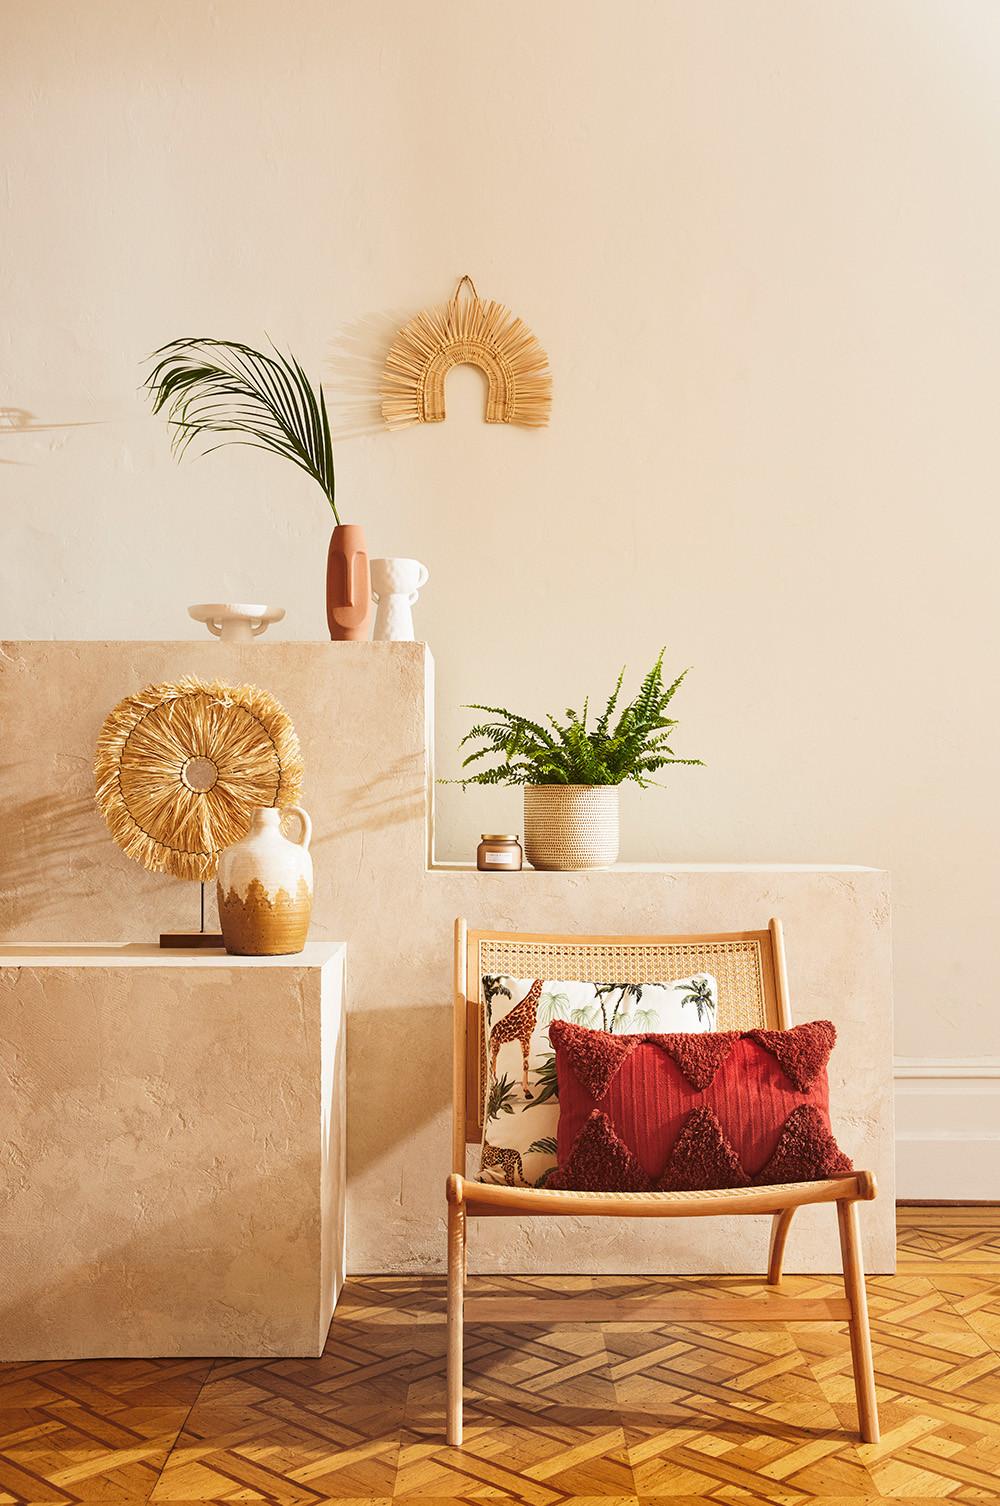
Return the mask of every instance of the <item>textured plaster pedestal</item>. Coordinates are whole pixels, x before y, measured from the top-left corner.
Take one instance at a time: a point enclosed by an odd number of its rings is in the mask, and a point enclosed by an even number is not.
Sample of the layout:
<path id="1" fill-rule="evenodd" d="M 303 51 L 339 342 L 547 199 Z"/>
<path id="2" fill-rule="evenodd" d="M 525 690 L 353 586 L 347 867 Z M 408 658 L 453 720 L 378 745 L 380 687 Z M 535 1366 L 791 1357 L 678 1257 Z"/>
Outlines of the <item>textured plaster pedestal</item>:
<path id="1" fill-rule="evenodd" d="M 883 1273 L 894 1266 L 892 1010 L 888 881 L 878 870 L 830 865 L 734 864 L 621 867 L 602 872 L 487 874 L 433 863 L 432 660 L 421 643 L 262 642 L 246 647 L 210 642 L 138 643 L 7 643 L 0 646 L 0 726 L 30 729 L 30 736 L 10 739 L 0 770 L 0 939 L 62 937 L 131 939 L 190 924 L 198 916 L 191 886 L 145 873 L 116 850 L 94 806 L 91 759 L 106 709 L 145 684 L 190 674 L 259 684 L 279 697 L 298 729 L 305 762 L 303 802 L 313 817 L 315 878 L 312 936 L 347 938 L 351 957 L 348 1105 L 350 1133 L 348 1172 L 349 1269 L 358 1273 L 443 1270 L 445 1249 L 444 1182 L 450 1163 L 452 933 L 456 914 L 486 928 L 599 933 L 680 933 L 762 928 L 773 914 L 784 920 L 793 1011 L 797 1019 L 832 1018 L 840 1035 L 830 1074 L 837 1139 L 858 1165 L 876 1172 L 882 1193 L 861 1213 L 868 1270 Z M 631 1221 L 479 1220 L 470 1248 L 470 1270 L 525 1272 L 757 1272 L 763 1269 L 767 1245 L 766 1220 Z M 840 1263 L 835 1221 L 829 1208 L 810 1208 L 795 1216 L 786 1263 L 788 1271 L 832 1271 Z"/>
<path id="2" fill-rule="evenodd" d="M 344 1271 L 345 1180 L 343 983 L 346 948 L 314 942 L 300 956 L 238 959 L 221 952 L 164 952 L 153 946 L 8 946 L 0 949 L 0 1142 L 4 1164 L 0 1192 L 0 1360 L 34 1360 L 105 1356 L 321 1354 Z"/>

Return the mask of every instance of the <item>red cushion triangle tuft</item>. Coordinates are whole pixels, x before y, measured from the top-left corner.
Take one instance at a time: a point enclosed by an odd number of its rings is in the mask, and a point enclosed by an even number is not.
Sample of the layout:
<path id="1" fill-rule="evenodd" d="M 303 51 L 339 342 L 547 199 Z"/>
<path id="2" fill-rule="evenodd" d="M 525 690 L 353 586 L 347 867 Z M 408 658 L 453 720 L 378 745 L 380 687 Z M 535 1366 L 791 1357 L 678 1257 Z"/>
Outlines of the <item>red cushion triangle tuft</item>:
<path id="1" fill-rule="evenodd" d="M 726 1137 L 720 1122 L 710 1108 L 699 1106 L 690 1113 L 676 1141 L 668 1163 L 657 1185 L 659 1190 L 680 1192 L 750 1186 L 750 1180 L 732 1146 Z"/>
<path id="2" fill-rule="evenodd" d="M 563 1052 L 581 1084 L 597 1102 L 604 1096 L 610 1083 L 627 1057 L 647 1039 L 644 1035 L 613 1035 L 592 1030 L 563 1021 L 554 1021 L 548 1030 L 552 1044 Z"/>
<path id="3" fill-rule="evenodd" d="M 710 1086 L 716 1074 L 727 1058 L 736 1042 L 740 1039 L 740 1032 L 718 1032 L 701 1034 L 650 1035 L 646 1038 L 657 1045 L 671 1057 L 691 1086 L 698 1090 L 703 1090 Z"/>
<path id="4" fill-rule="evenodd" d="M 615 1132 L 608 1117 L 600 1110 L 594 1108 L 578 1135 L 565 1166 L 559 1168 L 547 1182 L 546 1187 L 568 1190 L 599 1192 L 607 1191 L 628 1192 L 642 1192 L 651 1190 L 651 1182 L 635 1156 Z"/>
<path id="5" fill-rule="evenodd" d="M 853 1170 L 852 1161 L 841 1152 L 827 1126 L 824 1117 L 816 1107 L 806 1104 L 794 1109 L 786 1120 L 777 1145 L 769 1160 L 753 1179 L 757 1186 L 816 1180 L 848 1173 Z"/>
<path id="6" fill-rule="evenodd" d="M 808 1092 L 821 1071 L 825 1068 L 836 1040 L 836 1029 L 830 1021 L 821 1020 L 802 1024 L 786 1031 L 756 1029 L 746 1032 L 746 1038 L 755 1042 L 773 1055 L 792 1084 L 802 1092 Z"/>

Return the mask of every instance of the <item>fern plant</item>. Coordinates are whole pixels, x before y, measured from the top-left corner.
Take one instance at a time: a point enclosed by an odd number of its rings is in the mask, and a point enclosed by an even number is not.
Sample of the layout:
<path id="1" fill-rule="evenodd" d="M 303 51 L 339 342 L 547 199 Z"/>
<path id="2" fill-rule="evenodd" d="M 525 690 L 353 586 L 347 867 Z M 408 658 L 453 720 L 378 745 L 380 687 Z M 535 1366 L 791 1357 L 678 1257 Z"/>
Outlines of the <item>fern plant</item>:
<path id="1" fill-rule="evenodd" d="M 225 436 L 202 452 L 207 454 L 225 444 L 243 444 L 270 451 L 300 467 L 322 488 L 338 525 L 341 521 L 336 507 L 334 460 L 329 421 L 322 386 L 315 389 L 298 361 L 272 347 L 273 354 L 266 354 L 241 343 L 205 338 L 183 338 L 161 347 L 151 358 L 154 364 L 146 383 L 155 413 L 164 410 L 174 428 L 173 449 L 179 459 L 196 436 Z"/>
<path id="2" fill-rule="evenodd" d="M 630 779 L 643 787 L 657 782 L 651 776 L 669 764 L 701 765 L 702 760 L 679 758 L 674 755 L 669 741 L 676 723 L 665 711 L 688 672 L 684 670 L 668 687 L 663 682 L 663 649 L 632 702 L 617 710 L 625 672 L 623 668 L 602 712 L 590 727 L 588 700 L 579 712 L 569 707 L 562 721 L 549 714 L 544 724 L 501 707 L 473 704 L 464 709 L 488 713 L 492 719 L 473 726 L 461 741 L 460 748 L 472 743 L 480 744 L 463 759 L 463 770 L 491 756 L 500 761 L 450 782 L 466 785 L 618 785 Z"/>

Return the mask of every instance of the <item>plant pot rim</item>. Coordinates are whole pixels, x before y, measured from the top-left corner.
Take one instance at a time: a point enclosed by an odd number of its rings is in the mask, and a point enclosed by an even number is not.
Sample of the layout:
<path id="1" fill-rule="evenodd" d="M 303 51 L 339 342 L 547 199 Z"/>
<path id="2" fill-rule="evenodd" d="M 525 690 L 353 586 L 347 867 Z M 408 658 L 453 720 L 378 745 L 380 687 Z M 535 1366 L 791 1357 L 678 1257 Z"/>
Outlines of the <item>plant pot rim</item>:
<path id="1" fill-rule="evenodd" d="M 563 791 L 570 790 L 604 791 L 609 792 L 618 791 L 626 781 L 621 781 L 615 784 L 600 784 L 526 783 L 522 788 L 527 789 L 551 789 Z"/>

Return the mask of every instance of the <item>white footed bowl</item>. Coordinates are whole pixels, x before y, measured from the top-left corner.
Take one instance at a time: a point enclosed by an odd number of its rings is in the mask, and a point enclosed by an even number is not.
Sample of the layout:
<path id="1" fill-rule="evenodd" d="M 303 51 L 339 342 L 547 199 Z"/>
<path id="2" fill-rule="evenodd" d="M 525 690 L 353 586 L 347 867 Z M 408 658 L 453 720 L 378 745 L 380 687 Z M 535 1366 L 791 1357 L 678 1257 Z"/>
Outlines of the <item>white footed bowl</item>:
<path id="1" fill-rule="evenodd" d="M 188 611 L 190 617 L 197 621 L 205 623 L 212 635 L 228 642 L 249 642 L 263 633 L 270 623 L 279 621 L 285 617 L 285 609 L 264 604 L 208 603 L 189 606 Z"/>

